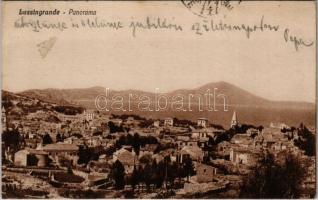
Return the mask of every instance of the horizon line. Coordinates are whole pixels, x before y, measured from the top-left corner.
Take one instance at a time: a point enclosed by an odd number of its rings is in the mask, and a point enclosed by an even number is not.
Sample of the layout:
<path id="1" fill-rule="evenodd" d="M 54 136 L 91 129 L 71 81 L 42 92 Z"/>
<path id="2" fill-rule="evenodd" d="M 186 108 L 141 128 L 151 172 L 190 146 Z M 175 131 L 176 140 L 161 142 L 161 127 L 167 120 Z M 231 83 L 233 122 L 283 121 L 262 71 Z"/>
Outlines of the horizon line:
<path id="1" fill-rule="evenodd" d="M 231 83 L 224 81 L 217 81 L 215 82 L 210 82 L 191 88 L 181 88 L 159 93 L 160 94 L 164 94 L 171 93 L 175 92 L 179 90 L 196 90 L 201 88 L 210 84 L 222 84 L 220 83 L 231 85 L 229 86 L 235 87 L 244 91 L 258 98 L 260 98 L 268 101 L 281 102 L 286 102 L 303 103 L 307 103 L 316 104 L 317 97 L 312 101 L 308 101 L 302 100 L 298 101 L 288 100 L 278 100 L 266 98 L 255 94 L 254 93 L 247 90 L 232 83 Z M 107 89 L 107 87 L 111 91 L 119 92 L 123 92 L 131 90 L 134 90 L 139 92 L 143 92 L 154 93 L 155 90 L 161 88 L 155 88 L 151 91 L 138 89 L 133 88 L 125 89 L 111 89 L 109 87 L 98 85 L 93 85 L 95 86 L 83 87 L 64 88 L 54 87 L 43 88 L 41 89 L 37 88 L 33 88 L 21 90 L 14 91 L 5 89 L 3 88 L 0 90 L 11 92 L 16 94 L 32 90 L 78 90 L 85 89 L 100 88 Z"/>

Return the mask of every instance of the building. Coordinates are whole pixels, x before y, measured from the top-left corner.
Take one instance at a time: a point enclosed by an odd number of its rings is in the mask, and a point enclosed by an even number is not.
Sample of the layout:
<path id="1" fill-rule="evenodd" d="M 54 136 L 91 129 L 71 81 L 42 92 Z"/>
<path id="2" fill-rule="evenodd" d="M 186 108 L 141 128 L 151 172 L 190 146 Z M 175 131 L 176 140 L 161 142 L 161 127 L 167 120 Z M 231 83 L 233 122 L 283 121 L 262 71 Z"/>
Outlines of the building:
<path id="1" fill-rule="evenodd" d="M 186 146 L 198 146 L 198 144 L 197 140 L 191 139 L 190 136 L 182 135 L 181 136 L 177 136 L 177 137 L 176 141 L 175 141 L 178 146 L 178 149 L 181 149 Z"/>
<path id="2" fill-rule="evenodd" d="M 284 123 L 276 122 L 278 123 L 274 122 L 271 122 L 269 127 L 271 128 L 284 129 L 289 129 L 290 127 Z"/>
<path id="3" fill-rule="evenodd" d="M 191 136 L 192 138 L 203 139 L 209 140 L 209 136 L 208 138 L 209 133 L 208 131 L 202 130 L 194 130 L 193 132 L 192 130 Z"/>
<path id="4" fill-rule="evenodd" d="M 94 118 L 94 111 L 90 110 L 84 110 L 83 115 L 84 115 L 84 119 L 87 121 L 92 121 Z"/>
<path id="5" fill-rule="evenodd" d="M 137 161 L 136 155 L 134 151 L 133 150 L 131 151 L 128 150 L 124 147 L 122 147 L 122 148 L 113 153 L 113 158 L 112 160 L 114 164 L 117 160 L 119 161 L 123 164 L 125 169 L 125 173 L 128 174 L 132 173 L 135 165 Z"/>
<path id="6" fill-rule="evenodd" d="M 30 149 L 25 149 L 19 151 L 14 154 L 14 165 L 18 166 L 22 166 L 26 167 L 29 166 L 46 167 L 48 163 L 48 153 L 44 151 L 40 150 Z"/>
<path id="7" fill-rule="evenodd" d="M 228 141 L 224 141 L 220 143 L 217 146 L 217 153 L 222 156 L 228 156 L 230 155 L 231 147 L 231 143 L 228 142 Z"/>
<path id="8" fill-rule="evenodd" d="M 106 154 L 102 154 L 101 156 L 100 154 L 98 161 L 101 162 L 107 162 L 108 160 L 107 155 Z"/>
<path id="9" fill-rule="evenodd" d="M 217 168 L 205 164 L 197 163 L 196 167 L 196 171 L 197 181 L 199 183 L 203 183 L 212 182 L 214 178 L 214 175 L 217 174 Z"/>
<path id="10" fill-rule="evenodd" d="M 189 157 L 194 161 L 200 162 L 202 161 L 204 156 L 204 152 L 199 147 L 195 146 L 186 146 L 182 148 L 179 153 L 179 162 L 182 163 L 184 159 L 184 158 Z"/>
<path id="11" fill-rule="evenodd" d="M 164 122 L 164 126 L 173 126 L 173 118 L 165 118 Z"/>
<path id="12" fill-rule="evenodd" d="M 213 140 L 217 140 L 215 139 L 220 135 L 221 135 L 226 131 L 224 130 L 216 129 L 212 127 L 207 127 L 209 128 L 196 129 L 192 129 L 191 137 L 193 138 L 197 138 L 204 139 L 208 141 L 210 139 L 208 138 L 213 138 Z"/>
<path id="13" fill-rule="evenodd" d="M 80 115 L 68 115 L 59 113 L 57 116 L 59 120 L 60 119 L 62 122 L 71 121 L 76 121 L 81 119 Z"/>
<path id="14" fill-rule="evenodd" d="M 162 151 L 160 151 L 159 155 L 163 157 L 161 158 L 165 158 L 170 157 L 170 158 L 172 162 L 176 162 L 177 161 L 177 157 L 181 158 L 180 157 L 180 153 L 178 156 L 178 152 L 175 150 L 177 149 L 171 148 L 167 149 L 166 149 Z"/>
<path id="15" fill-rule="evenodd" d="M 152 156 L 156 150 L 157 150 L 158 146 L 157 144 L 146 144 L 145 146 L 140 148 L 139 154 L 139 158 L 143 156 L 144 155 L 150 155 Z"/>
<path id="16" fill-rule="evenodd" d="M 63 143 L 71 144 L 78 145 L 76 146 L 84 145 L 84 143 L 83 139 L 78 138 L 74 136 L 70 136 L 72 137 L 69 137 L 63 140 Z"/>
<path id="17" fill-rule="evenodd" d="M 285 150 L 289 147 L 290 147 L 288 139 L 285 140 L 287 141 L 279 141 L 275 142 L 275 143 L 272 148 L 273 150 L 277 151 L 281 151 Z"/>
<path id="18" fill-rule="evenodd" d="M 40 143 L 41 145 L 42 140 L 41 142 L 41 139 L 35 138 L 28 138 L 30 139 L 26 138 L 28 139 L 24 139 L 24 143 L 23 143 L 25 148 L 35 149 Z"/>
<path id="19" fill-rule="evenodd" d="M 157 163 L 162 162 L 160 161 L 164 161 L 164 157 L 162 155 L 158 154 L 154 154 L 152 157 L 154 161 L 155 159 Z"/>
<path id="20" fill-rule="evenodd" d="M 253 139 L 246 134 L 237 134 L 233 136 L 231 140 L 231 143 L 235 144 L 242 147 L 248 147 L 252 145 L 253 143 Z"/>
<path id="21" fill-rule="evenodd" d="M 62 157 L 62 159 L 66 159 L 72 162 L 74 166 L 75 164 L 76 166 L 78 159 L 78 154 L 79 148 L 77 145 L 64 143 L 56 143 L 52 144 L 49 144 L 41 148 L 39 149 L 41 149 L 49 154 L 50 157 L 57 163 L 59 163 L 59 161 Z"/>
<path id="22" fill-rule="evenodd" d="M 241 164 L 250 166 L 256 164 L 258 155 L 256 152 L 253 152 L 247 149 L 243 148 L 232 148 L 230 152 L 230 161 L 235 164 Z"/>
<path id="23" fill-rule="evenodd" d="M 260 148 L 272 150 L 284 150 L 284 149 L 289 147 L 290 145 L 288 141 L 287 134 L 283 134 L 280 130 L 279 128 L 275 128 L 271 127 L 272 128 L 264 128 L 261 133 L 254 138 L 254 147 L 260 149 Z"/>
<path id="24" fill-rule="evenodd" d="M 111 120 L 115 125 L 120 126 L 122 125 L 123 121 L 122 119 L 111 119 Z"/>
<path id="25" fill-rule="evenodd" d="M 255 136 L 259 134 L 260 132 L 260 131 L 254 128 L 249 128 L 246 132 L 248 136 Z"/>
<path id="26" fill-rule="evenodd" d="M 160 121 L 159 120 L 155 120 L 153 124 L 153 126 L 157 128 L 160 127 Z"/>
<path id="27" fill-rule="evenodd" d="M 126 121 L 126 123 L 130 125 L 133 124 L 134 124 L 135 120 L 134 117 L 130 116 L 129 116 Z"/>
<path id="28" fill-rule="evenodd" d="M 254 142 L 253 144 L 255 149 L 272 149 L 273 145 L 274 147 L 275 141 L 272 139 L 266 139 L 262 136 L 257 136 L 254 138 Z"/>
<path id="29" fill-rule="evenodd" d="M 86 141 L 85 143 L 90 147 L 94 147 L 101 146 L 105 147 L 108 146 L 109 142 L 110 144 L 110 140 L 109 139 L 105 139 L 100 136 L 90 136 L 92 137 L 88 137 L 85 141 Z"/>
<path id="30" fill-rule="evenodd" d="M 206 118 L 198 118 L 197 122 L 197 126 L 200 127 L 205 127 L 203 128 L 207 127 L 208 121 Z"/>
<path id="31" fill-rule="evenodd" d="M 232 118 L 230 127 L 233 128 L 240 125 L 239 124 L 239 123 L 237 119 L 236 111 L 234 111 Z"/>

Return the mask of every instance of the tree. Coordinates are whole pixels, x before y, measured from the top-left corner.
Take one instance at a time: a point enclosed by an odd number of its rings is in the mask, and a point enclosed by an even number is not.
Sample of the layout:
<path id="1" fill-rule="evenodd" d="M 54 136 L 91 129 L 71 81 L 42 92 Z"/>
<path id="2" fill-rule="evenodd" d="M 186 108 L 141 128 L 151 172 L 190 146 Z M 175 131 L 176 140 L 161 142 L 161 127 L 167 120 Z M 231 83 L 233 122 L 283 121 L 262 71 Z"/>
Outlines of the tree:
<path id="1" fill-rule="evenodd" d="M 68 115 L 72 115 L 81 114 L 84 110 L 85 109 L 81 107 L 67 106 L 54 106 L 53 109 L 58 112 L 61 113 Z"/>
<path id="2" fill-rule="evenodd" d="M 115 133 L 116 131 L 116 127 L 114 123 L 115 122 L 109 121 L 108 124 L 108 128 L 109 126 L 110 133 Z"/>
<path id="3" fill-rule="evenodd" d="M 146 155 L 142 155 L 139 160 L 141 162 L 139 163 L 147 164 L 148 162 L 148 164 L 152 162 L 152 158 L 151 154 L 144 154 Z"/>
<path id="4" fill-rule="evenodd" d="M 80 146 L 79 149 L 78 155 L 79 159 L 78 160 L 78 164 L 86 164 L 84 165 L 88 164 L 88 163 L 90 160 L 90 152 L 87 145 L 83 145 L 85 146 Z"/>
<path id="5" fill-rule="evenodd" d="M 251 128 L 257 129 L 258 128 L 253 125 L 249 124 L 242 124 L 241 126 L 237 126 L 234 128 L 237 134 L 238 133 L 246 133 L 247 130 Z"/>
<path id="6" fill-rule="evenodd" d="M 13 106 L 12 102 L 9 98 L 9 95 L 6 95 L 2 93 L 2 106 L 7 110 Z"/>
<path id="7" fill-rule="evenodd" d="M 21 137 L 19 131 L 16 129 L 14 129 L 10 131 L 4 131 L 2 135 L 2 141 L 4 142 L 5 148 L 9 147 L 11 148 L 18 149 L 19 147 L 19 145 Z"/>
<path id="8" fill-rule="evenodd" d="M 229 141 L 232 136 L 232 132 L 230 131 L 233 129 L 231 129 L 227 132 L 225 132 L 218 135 L 217 136 L 214 142 L 212 143 L 214 144 L 218 144 L 224 141 Z"/>
<path id="9" fill-rule="evenodd" d="M 210 124 L 210 126 L 216 129 L 221 130 L 225 130 L 223 126 L 222 125 L 214 124 Z"/>
<path id="10" fill-rule="evenodd" d="M 53 142 L 53 141 L 49 134 L 47 132 L 43 137 L 42 141 L 43 145 L 50 144 L 54 143 Z"/>
<path id="11" fill-rule="evenodd" d="M 152 125 L 154 122 L 152 119 L 149 119 L 141 121 L 142 122 L 138 125 L 142 128 L 146 128 Z"/>
<path id="12" fill-rule="evenodd" d="M 144 168 L 144 172 L 143 174 L 144 178 L 143 178 L 146 185 L 147 191 L 151 190 L 150 189 L 151 180 L 152 172 L 152 167 L 150 163 L 147 163 Z"/>
<path id="13" fill-rule="evenodd" d="M 133 136 L 132 141 L 132 145 L 134 149 L 134 151 L 135 151 L 137 155 L 139 155 L 140 147 L 140 137 L 138 133 L 135 133 Z"/>
<path id="14" fill-rule="evenodd" d="M 127 145 L 126 138 L 126 136 L 122 135 L 121 135 L 118 140 L 117 140 L 115 145 L 116 145 L 117 148 L 119 148 L 123 145 Z"/>
<path id="15" fill-rule="evenodd" d="M 128 144 L 132 144 L 133 142 L 133 136 L 131 134 L 127 134 L 126 139 L 126 143 Z"/>
<path id="16" fill-rule="evenodd" d="M 56 142 L 62 142 L 63 140 L 63 139 L 60 133 L 57 133 L 56 138 Z"/>
<path id="17" fill-rule="evenodd" d="M 138 185 L 141 180 L 140 175 L 141 177 L 141 174 L 139 168 L 138 169 L 135 165 L 134 168 L 133 172 L 131 176 L 130 183 L 131 181 L 131 185 L 133 189 L 134 191 L 137 184 Z"/>
<path id="18" fill-rule="evenodd" d="M 298 129 L 298 134 L 300 137 L 296 140 L 295 141 L 295 145 L 299 147 L 300 149 L 304 150 L 306 155 L 310 156 L 314 156 L 316 151 L 316 146 L 315 140 L 316 142 L 315 135 L 310 132 L 306 126 L 305 126 L 301 123 L 299 128 Z"/>
<path id="19" fill-rule="evenodd" d="M 156 176 L 155 183 L 157 188 L 162 187 L 165 177 L 166 167 L 166 165 L 164 161 L 160 161 L 157 165 L 156 172 Z"/>
<path id="20" fill-rule="evenodd" d="M 151 168 L 152 166 L 152 168 L 151 183 L 156 186 L 157 180 L 157 173 L 156 175 L 158 166 L 156 159 L 153 159 L 152 164 Z"/>
<path id="21" fill-rule="evenodd" d="M 171 163 L 170 161 L 170 165 L 168 162 L 167 171 L 167 178 L 170 184 L 170 188 L 171 190 L 174 185 L 174 182 L 178 175 L 178 173 L 177 175 L 178 167 L 176 163 L 176 162 Z"/>
<path id="22" fill-rule="evenodd" d="M 186 157 L 183 162 L 184 166 L 185 175 L 186 175 L 188 183 L 189 181 L 189 176 L 193 175 L 194 173 L 194 166 L 192 162 L 192 159 L 190 157 Z"/>
<path id="23" fill-rule="evenodd" d="M 124 130 L 122 126 L 117 126 L 114 122 L 110 121 L 108 123 L 108 128 L 109 126 L 110 133 L 122 132 Z"/>
<path id="24" fill-rule="evenodd" d="M 124 176 L 125 178 L 125 170 L 123 165 L 118 159 L 113 165 L 111 169 L 111 176 L 113 179 L 115 183 L 115 188 L 118 190 L 123 189 L 125 185 L 125 181 Z"/>
<path id="25" fill-rule="evenodd" d="M 261 132 L 261 131 L 265 128 L 261 125 L 256 128 Z"/>
<path id="26" fill-rule="evenodd" d="M 73 174 L 72 168 L 70 164 L 67 168 L 67 173 L 69 174 Z"/>
<path id="27" fill-rule="evenodd" d="M 301 193 L 301 183 L 306 175 L 305 173 L 306 171 L 300 163 L 298 158 L 293 155 L 289 153 L 285 154 L 285 158 L 276 160 L 273 154 L 267 152 L 267 153 L 262 156 L 259 162 L 243 181 L 240 196 L 243 198 L 299 198 Z"/>

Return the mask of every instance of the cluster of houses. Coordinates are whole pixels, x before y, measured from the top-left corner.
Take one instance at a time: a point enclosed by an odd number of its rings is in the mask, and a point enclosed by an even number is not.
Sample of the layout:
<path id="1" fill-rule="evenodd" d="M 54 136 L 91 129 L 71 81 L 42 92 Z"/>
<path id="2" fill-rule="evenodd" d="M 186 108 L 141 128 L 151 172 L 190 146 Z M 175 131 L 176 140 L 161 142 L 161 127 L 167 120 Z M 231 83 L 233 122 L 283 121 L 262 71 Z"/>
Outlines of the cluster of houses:
<path id="1" fill-rule="evenodd" d="M 236 134 L 228 140 L 220 141 L 213 150 L 217 157 L 211 156 L 211 141 L 215 141 L 220 136 L 226 134 L 226 130 L 212 127 L 207 118 L 198 118 L 196 126 L 183 127 L 175 126 L 173 118 L 167 118 L 163 120 L 156 120 L 149 127 L 141 128 L 138 124 L 141 122 L 131 117 L 124 119 L 116 118 L 99 113 L 92 110 L 85 110 L 84 113 L 76 115 L 68 115 L 51 112 L 38 111 L 28 115 L 17 123 L 16 126 L 23 137 L 23 141 L 19 150 L 13 154 L 7 153 L 5 158 L 9 160 L 17 167 L 32 167 L 47 168 L 52 165 L 58 166 L 66 160 L 74 166 L 78 166 L 79 154 L 80 149 L 83 145 L 89 148 L 99 148 L 103 150 L 114 148 L 113 152 L 111 156 L 101 153 L 97 160 L 93 161 L 96 166 L 106 164 L 105 166 L 110 166 L 118 160 L 123 164 L 126 174 L 131 174 L 142 158 L 148 157 L 159 162 L 163 160 L 168 155 L 172 162 L 178 162 L 182 163 L 184 159 L 190 158 L 194 164 L 196 175 L 196 181 L 199 183 L 205 183 L 212 182 L 217 175 L 222 173 L 218 166 L 231 166 L 234 168 L 245 169 L 256 164 L 260 154 L 266 150 L 278 153 L 286 151 L 290 151 L 296 154 L 303 154 L 303 152 L 294 145 L 292 140 L 290 140 L 281 131 L 282 127 L 286 128 L 287 126 L 283 124 L 278 125 L 272 124 L 262 130 L 251 128 L 244 133 L 240 133 Z M 141 146 L 138 154 L 131 145 L 127 145 L 115 146 L 120 137 L 137 132 L 141 136 L 151 136 L 157 139 L 157 144 L 148 144 Z M 110 121 L 117 126 L 130 127 L 123 131 L 115 133 L 111 133 L 108 125 Z M 232 127 L 240 126 L 235 111 L 229 125 Z M 48 144 L 43 144 L 43 138 L 46 133 L 51 137 L 52 142 Z M 7 124 L 4 112 L 2 123 Z M 169 146 L 161 150 L 160 146 Z M 52 119 L 52 121 L 42 119 Z M 5 149 L 6 153 L 10 150 Z M 50 118 L 51 114 L 55 116 Z"/>

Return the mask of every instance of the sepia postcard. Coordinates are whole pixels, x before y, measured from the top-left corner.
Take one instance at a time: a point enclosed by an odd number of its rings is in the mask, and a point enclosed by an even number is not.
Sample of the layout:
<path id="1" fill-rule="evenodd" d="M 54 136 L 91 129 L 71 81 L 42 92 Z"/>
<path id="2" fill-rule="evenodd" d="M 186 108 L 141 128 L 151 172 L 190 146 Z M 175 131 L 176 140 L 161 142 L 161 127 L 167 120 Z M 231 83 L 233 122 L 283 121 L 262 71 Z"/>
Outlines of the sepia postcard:
<path id="1" fill-rule="evenodd" d="M 317 120 L 316 17 L 316 1 L 179 0 L 169 1 L 17 1 L 2 2 L 1 140 L 1 197 L 5 199 L 160 199 L 266 199 L 316 198 L 316 124 Z"/>

